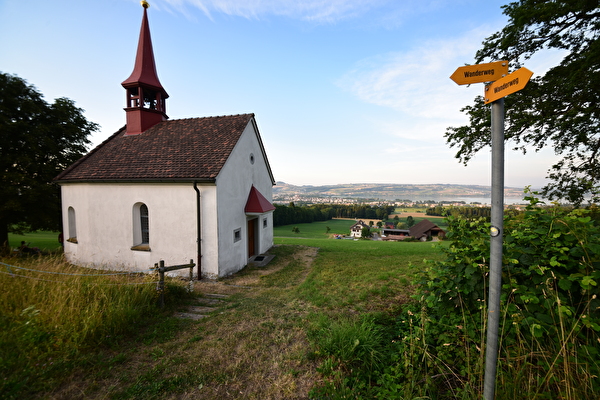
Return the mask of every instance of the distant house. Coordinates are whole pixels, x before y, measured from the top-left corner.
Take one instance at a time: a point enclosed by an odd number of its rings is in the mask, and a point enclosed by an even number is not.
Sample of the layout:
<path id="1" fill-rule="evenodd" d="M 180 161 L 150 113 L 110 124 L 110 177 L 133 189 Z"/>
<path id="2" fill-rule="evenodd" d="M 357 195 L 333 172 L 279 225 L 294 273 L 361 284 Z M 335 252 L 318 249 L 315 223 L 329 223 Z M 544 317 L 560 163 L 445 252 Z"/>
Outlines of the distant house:
<path id="1" fill-rule="evenodd" d="M 429 220 L 425 219 L 407 230 L 403 229 L 394 229 L 384 228 L 381 232 L 383 240 L 403 240 L 408 237 L 411 237 L 418 240 L 425 241 L 431 238 L 443 238 L 445 235 L 445 231 L 440 228 Z"/>
<path id="2" fill-rule="evenodd" d="M 351 233 L 350 232 L 351 237 L 359 238 L 362 237 L 362 229 L 365 228 L 370 228 L 369 225 L 365 224 L 364 221 L 360 220 L 353 225 L 352 225 L 350 229 Z"/>
<path id="3" fill-rule="evenodd" d="M 246 265 L 251 257 L 265 252 L 273 245 L 272 188 L 275 183 L 254 115 L 250 114 L 169 120 L 165 112 L 167 93 L 159 82 L 155 66 L 145 6 L 134 72 L 122 85 L 126 91 L 126 125 L 89 153 L 62 172 L 56 179 L 62 190 L 63 225 L 66 237 L 64 251 L 68 262 L 80 265 L 145 271 L 163 259 L 167 265 L 188 263 L 191 258 L 196 263 L 198 277 L 217 278 L 237 272 Z"/>

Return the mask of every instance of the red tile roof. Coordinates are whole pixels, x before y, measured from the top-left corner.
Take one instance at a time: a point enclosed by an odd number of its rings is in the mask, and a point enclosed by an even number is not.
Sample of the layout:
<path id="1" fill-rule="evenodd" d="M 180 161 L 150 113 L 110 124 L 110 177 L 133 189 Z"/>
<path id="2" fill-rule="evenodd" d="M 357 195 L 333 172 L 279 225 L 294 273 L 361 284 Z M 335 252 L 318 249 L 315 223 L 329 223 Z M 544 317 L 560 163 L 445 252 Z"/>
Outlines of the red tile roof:
<path id="1" fill-rule="evenodd" d="M 241 114 L 239 115 L 171 120 L 159 123 L 139 135 L 125 136 L 125 128 L 121 129 L 85 156 L 69 167 L 54 179 L 59 182 L 88 181 L 144 181 L 148 180 L 167 181 L 187 180 L 214 181 L 241 135 L 249 123 L 254 123 L 254 114 Z"/>

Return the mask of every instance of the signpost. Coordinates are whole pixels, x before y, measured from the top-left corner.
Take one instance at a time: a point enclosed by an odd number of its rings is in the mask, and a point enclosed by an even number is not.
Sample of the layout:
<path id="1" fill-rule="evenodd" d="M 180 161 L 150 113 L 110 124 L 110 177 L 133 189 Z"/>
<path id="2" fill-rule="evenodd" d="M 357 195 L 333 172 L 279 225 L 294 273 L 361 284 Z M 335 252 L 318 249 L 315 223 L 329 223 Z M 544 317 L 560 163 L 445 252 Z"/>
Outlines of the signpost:
<path id="1" fill-rule="evenodd" d="M 484 400 L 493 400 L 495 396 L 495 390 L 498 350 L 498 344 L 500 313 L 500 306 L 503 242 L 504 188 L 504 97 L 523 89 L 531 77 L 533 73 L 526 68 L 522 68 L 508 75 L 508 62 L 500 61 L 495 63 L 483 64 L 458 68 L 452 75 L 451 79 L 460 85 L 474 83 L 493 82 L 485 88 L 485 104 L 491 103 L 491 136 L 492 158 L 492 175 L 490 249 L 488 312 L 484 385 Z M 491 67 L 500 63 L 507 68 L 502 77 L 496 74 L 496 67 Z M 484 73 L 493 69 L 493 73 Z"/>
<path id="2" fill-rule="evenodd" d="M 508 75 L 508 61 L 498 61 L 493 63 L 469 65 L 457 68 L 449 78 L 459 85 L 488 82 L 495 81 L 507 75 Z"/>
<path id="3" fill-rule="evenodd" d="M 523 89 L 526 85 L 533 74 L 534 73 L 524 67 L 490 84 L 485 87 L 484 102 L 486 105 L 508 95 Z"/>

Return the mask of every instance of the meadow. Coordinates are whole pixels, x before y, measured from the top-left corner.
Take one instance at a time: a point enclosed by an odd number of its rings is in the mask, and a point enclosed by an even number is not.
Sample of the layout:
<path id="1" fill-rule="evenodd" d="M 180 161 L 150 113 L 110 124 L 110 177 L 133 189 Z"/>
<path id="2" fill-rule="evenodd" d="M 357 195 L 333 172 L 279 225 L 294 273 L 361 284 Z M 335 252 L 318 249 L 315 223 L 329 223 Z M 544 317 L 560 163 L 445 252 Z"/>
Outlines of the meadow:
<path id="1" fill-rule="evenodd" d="M 19 247 L 22 241 L 26 242 L 31 247 L 36 247 L 43 251 L 50 252 L 58 250 L 61 247 L 58 239 L 59 232 L 43 231 L 38 231 L 36 232 L 30 232 L 23 234 L 19 234 L 9 233 L 9 246 L 14 249 Z"/>
<path id="2" fill-rule="evenodd" d="M 335 233 L 346 233 L 353 220 L 337 220 L 297 225 L 299 232 L 293 234 L 291 225 L 275 229 L 274 259 L 265 267 L 250 265 L 235 275 L 215 281 L 195 282 L 193 294 L 185 291 L 185 282 L 169 281 L 166 310 L 157 308 L 153 277 L 44 277 L 15 267 L 77 273 L 85 271 L 65 264 L 59 257 L 5 258 L 0 266 L 1 301 L 0 320 L 4 328 L 0 334 L 0 392 L 3 398 L 176 399 L 481 399 L 486 319 L 486 255 L 489 248 L 489 224 L 482 220 L 451 220 L 452 233 L 460 232 L 452 242 L 388 242 L 365 240 L 337 240 L 329 237 Z M 503 330 L 498 373 L 498 399 L 593 399 L 600 388 L 597 342 L 600 330 L 597 290 L 600 230 L 580 211 L 533 209 L 504 225 L 511 235 L 506 254 L 511 274 L 504 286 L 506 309 L 502 310 Z M 176 314 L 215 294 L 223 296 L 206 318 L 195 320 L 178 318 Z M 561 254 L 560 261 L 542 258 Z M 537 248 L 529 246 L 534 238 Z"/>
<path id="3" fill-rule="evenodd" d="M 424 258 L 439 258 L 439 251 L 429 243 L 392 243 L 314 238 L 326 225 L 313 225 L 314 233 L 306 227 L 292 237 L 276 237 L 272 252 L 276 257 L 266 268 L 248 267 L 236 275 L 214 282 L 196 282 L 194 296 L 187 295 L 178 281 L 170 282 L 170 309 L 156 309 L 154 285 L 99 285 L 90 277 L 61 277 L 62 283 L 11 277 L 4 268 L 0 283 L 6 289 L 0 299 L 5 306 L 0 313 L 4 329 L 0 339 L 3 357 L 0 363 L 0 371 L 5 378 L 0 387 L 3 398 L 80 398 L 147 399 L 176 398 L 237 399 L 242 398 L 281 399 L 306 398 L 322 379 L 319 369 L 324 355 L 318 342 L 333 330 L 354 330 L 371 317 L 385 322 L 410 300 L 412 269 L 422 267 Z M 220 293 L 229 296 L 220 306 L 219 311 L 199 321 L 175 318 L 173 312 L 182 309 L 207 293 Z M 59 258 L 33 258 L 25 259 L 2 259 L 3 263 L 33 269 L 45 269 L 57 272 L 82 272 L 63 263 Z M 328 221 L 332 232 L 353 221 Z M 123 283 L 119 277 L 100 277 L 114 283 Z M 40 278 L 32 272 L 25 272 L 33 278 Z"/>
<path id="4" fill-rule="evenodd" d="M 305 223 L 274 227 L 274 236 L 279 237 L 287 237 L 291 238 L 296 237 L 316 239 L 326 239 L 330 238 L 334 235 L 349 235 L 351 226 L 357 221 L 353 219 L 334 219 L 326 221 L 321 221 L 310 223 Z M 406 222 L 406 216 L 412 215 L 416 224 L 426 218 L 443 229 L 447 229 L 447 225 L 443 217 L 429 216 L 418 213 L 413 214 L 404 212 L 399 214 L 398 222 Z M 295 227 L 298 227 L 299 233 L 294 233 L 291 229 Z M 372 231 L 379 231 L 376 225 L 372 227 Z"/>

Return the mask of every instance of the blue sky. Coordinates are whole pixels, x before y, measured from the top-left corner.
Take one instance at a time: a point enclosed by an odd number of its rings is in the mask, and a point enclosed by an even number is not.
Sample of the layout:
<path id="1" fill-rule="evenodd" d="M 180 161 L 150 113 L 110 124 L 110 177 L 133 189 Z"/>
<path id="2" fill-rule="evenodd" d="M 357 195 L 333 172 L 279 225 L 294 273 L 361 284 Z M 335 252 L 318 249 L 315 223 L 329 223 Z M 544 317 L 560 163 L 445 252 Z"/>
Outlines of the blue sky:
<path id="1" fill-rule="evenodd" d="M 500 10 L 505 0 L 150 0 L 149 19 L 159 78 L 170 96 L 166 110 L 171 119 L 247 113 L 254 112 L 276 180 L 299 185 L 315 185 L 344 183 L 453 184 L 491 185 L 489 150 L 478 155 L 467 167 L 458 163 L 443 136 L 447 127 L 465 124 L 467 119 L 459 110 L 483 92 L 483 85 L 458 86 L 448 78 L 457 67 L 474 62 L 474 54 L 485 38 L 503 27 L 507 20 Z M 49 102 L 58 97 L 72 98 L 89 119 L 102 127 L 91 139 L 96 146 L 125 124 L 125 92 L 120 84 L 132 72 L 143 9 L 138 0 L 83 1 L 79 0 L 0 0 L 0 71 L 18 75 L 37 87 Z M 552 151 L 522 155 L 507 145 L 505 186 L 518 187 L 540 187 L 554 158 Z M 551 53 L 534 57 L 526 66 L 538 76 L 558 59 Z"/>

